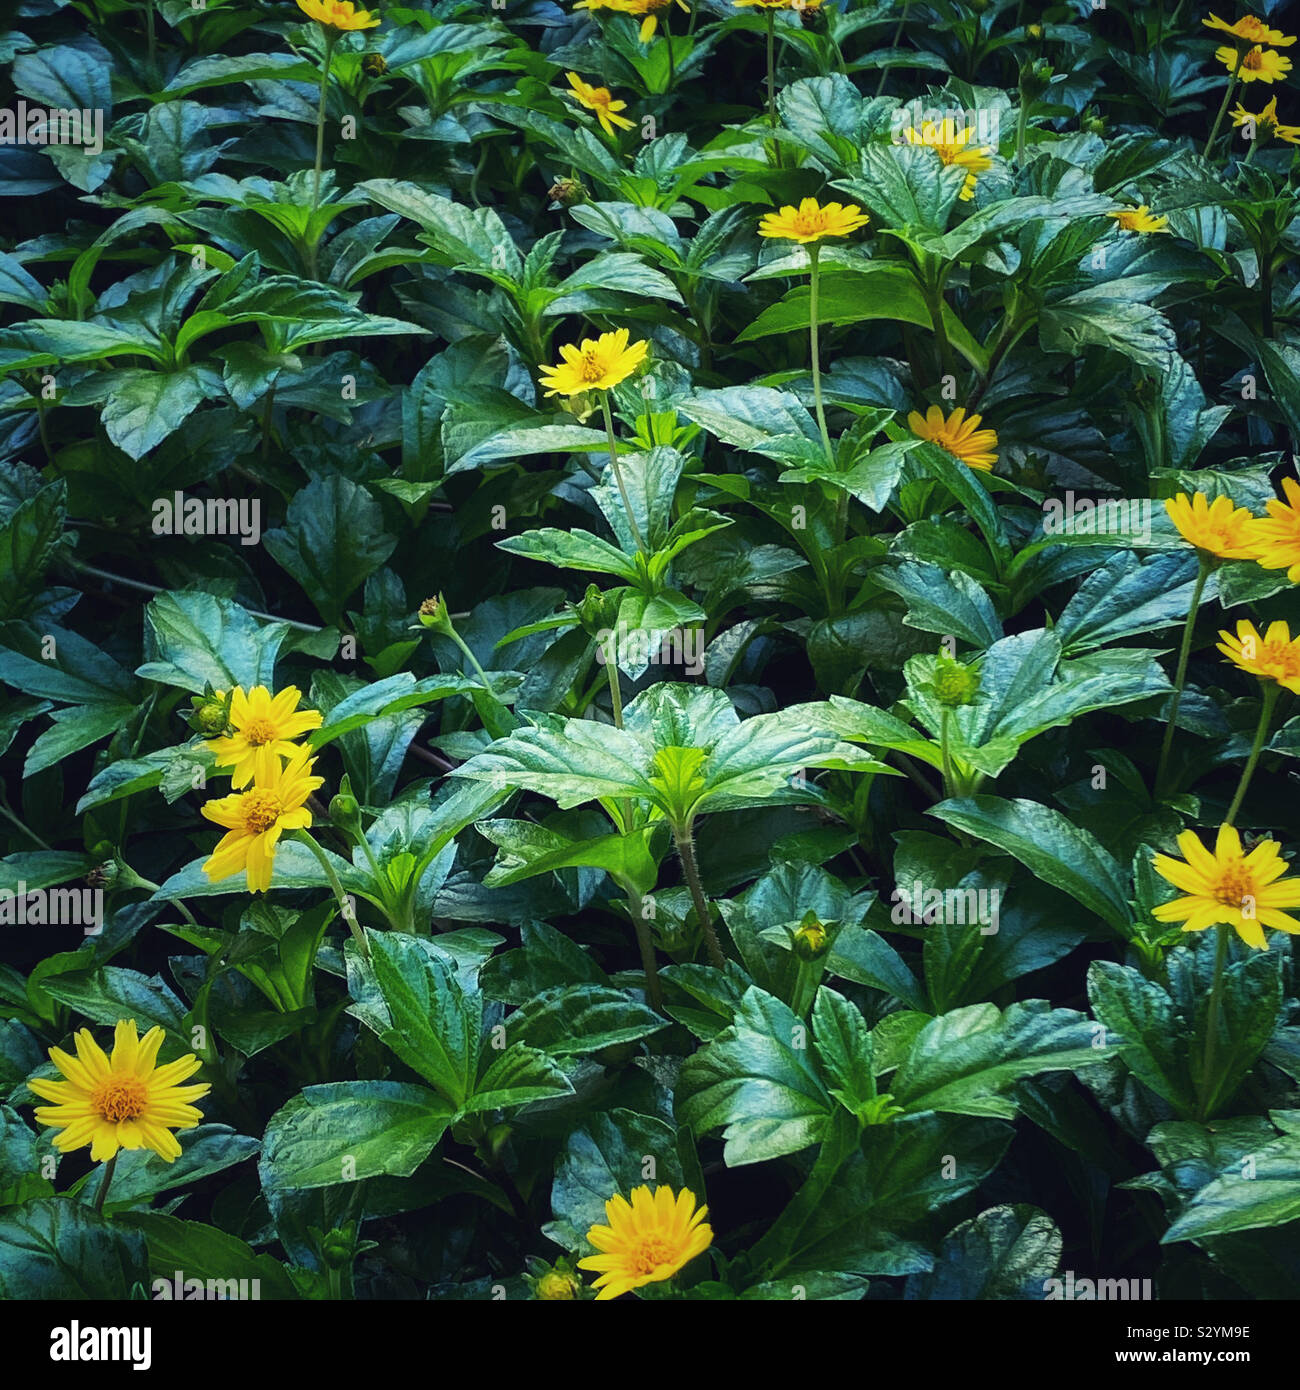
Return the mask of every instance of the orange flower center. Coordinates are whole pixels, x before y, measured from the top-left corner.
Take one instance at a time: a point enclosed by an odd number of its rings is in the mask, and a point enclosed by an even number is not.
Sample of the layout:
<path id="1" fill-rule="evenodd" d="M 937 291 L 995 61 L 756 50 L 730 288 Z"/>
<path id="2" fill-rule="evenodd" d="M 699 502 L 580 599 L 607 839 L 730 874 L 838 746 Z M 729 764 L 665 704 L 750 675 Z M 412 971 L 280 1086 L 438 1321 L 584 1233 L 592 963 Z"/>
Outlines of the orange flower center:
<path id="1" fill-rule="evenodd" d="M 1254 71 L 1261 69 L 1263 65 L 1263 54 L 1261 50 L 1257 49 L 1253 49 L 1246 53 L 1241 62 L 1241 68 Z"/>
<path id="2" fill-rule="evenodd" d="M 1268 668 L 1284 679 L 1290 679 L 1300 675 L 1300 644 L 1293 642 L 1264 642 L 1261 654 L 1260 665 Z"/>
<path id="3" fill-rule="evenodd" d="M 120 1076 L 114 1075 L 96 1085 L 92 1093 L 92 1104 L 104 1120 L 114 1123 L 135 1119 L 143 1113 L 147 1103 L 147 1087 L 142 1079 L 133 1075 Z"/>
<path id="4" fill-rule="evenodd" d="M 1246 16 L 1239 21 L 1236 27 L 1241 36 L 1255 40 L 1262 40 L 1268 33 L 1267 27 L 1255 16 Z"/>
<path id="5" fill-rule="evenodd" d="M 1254 884 L 1252 876 L 1239 859 L 1228 863 L 1221 868 L 1215 888 L 1215 900 L 1226 907 L 1242 908 L 1246 899 L 1254 896 Z"/>
<path id="6" fill-rule="evenodd" d="M 590 89 L 589 99 L 594 107 L 608 108 L 612 100 L 612 94 L 608 89 L 596 88 Z"/>
<path id="7" fill-rule="evenodd" d="M 595 349 L 588 349 L 583 352 L 579 373 L 581 380 L 588 383 L 594 383 L 602 379 L 606 373 L 606 365 L 600 358 Z"/>
<path id="8" fill-rule="evenodd" d="M 246 725 L 242 731 L 247 742 L 256 746 L 260 746 L 276 741 L 276 731 L 270 720 L 263 718 L 254 718 Z"/>
<path id="9" fill-rule="evenodd" d="M 630 1256 L 630 1264 L 638 1274 L 647 1275 L 663 1264 L 671 1262 L 676 1253 L 675 1249 L 669 1242 L 658 1236 L 642 1236 Z"/>
<path id="10" fill-rule="evenodd" d="M 275 792 L 264 789 L 255 789 L 245 794 L 242 809 L 246 834 L 254 835 L 261 834 L 273 826 L 283 810 L 280 799 Z"/>
<path id="11" fill-rule="evenodd" d="M 803 236 L 810 236 L 825 232 L 828 227 L 829 220 L 827 210 L 819 208 L 814 212 L 805 212 L 801 210 L 796 213 L 793 224 L 797 234 Z"/>

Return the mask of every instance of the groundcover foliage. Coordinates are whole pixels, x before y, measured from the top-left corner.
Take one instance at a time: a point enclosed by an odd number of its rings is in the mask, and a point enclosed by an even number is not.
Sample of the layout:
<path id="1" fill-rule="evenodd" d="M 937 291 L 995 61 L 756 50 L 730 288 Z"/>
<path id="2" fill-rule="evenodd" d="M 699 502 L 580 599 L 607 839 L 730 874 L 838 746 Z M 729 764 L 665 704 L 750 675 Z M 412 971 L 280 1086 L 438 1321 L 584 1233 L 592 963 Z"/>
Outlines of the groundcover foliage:
<path id="1" fill-rule="evenodd" d="M 0 848 L 0 1292 L 12 1299 L 256 1290 L 265 1298 L 1040 1299 L 1148 1279 L 1157 1297 L 1300 1297 L 1300 990 L 1295 976 L 1300 537 L 1300 293 L 1295 272 L 1300 124 L 1284 18 L 1114 1 L 452 0 L 358 12 L 336 0 L 26 0 L 0 46 L 0 302 Z"/>

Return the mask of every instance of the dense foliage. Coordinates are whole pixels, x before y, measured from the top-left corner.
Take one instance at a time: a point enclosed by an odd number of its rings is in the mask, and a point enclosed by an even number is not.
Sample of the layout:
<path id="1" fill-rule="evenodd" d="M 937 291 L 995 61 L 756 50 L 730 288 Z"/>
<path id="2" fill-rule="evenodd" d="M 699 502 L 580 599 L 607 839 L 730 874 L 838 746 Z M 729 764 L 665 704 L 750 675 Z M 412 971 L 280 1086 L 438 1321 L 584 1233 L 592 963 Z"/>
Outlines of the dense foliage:
<path id="1" fill-rule="evenodd" d="M 0 47 L 0 731 L 0 1295 L 154 1297 L 173 1276 L 260 1298 L 593 1298 L 731 1299 L 1142 1297 L 1300 1297 L 1300 988 L 1297 978 L 1300 512 L 1293 453 L 1300 422 L 1299 112 L 1284 21 L 1115 0 L 1027 6 L 1023 0 L 449 0 L 363 12 L 333 0 L 26 0 Z"/>

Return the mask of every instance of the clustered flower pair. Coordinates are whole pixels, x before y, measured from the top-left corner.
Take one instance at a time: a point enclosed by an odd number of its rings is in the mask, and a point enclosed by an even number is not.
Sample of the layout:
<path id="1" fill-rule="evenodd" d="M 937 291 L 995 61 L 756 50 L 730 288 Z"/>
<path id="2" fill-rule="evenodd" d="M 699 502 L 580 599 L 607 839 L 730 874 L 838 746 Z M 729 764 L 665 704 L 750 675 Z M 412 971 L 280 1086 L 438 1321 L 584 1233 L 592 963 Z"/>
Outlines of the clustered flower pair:
<path id="1" fill-rule="evenodd" d="M 1225 33 L 1238 41 L 1232 45 L 1225 45 L 1216 50 L 1215 56 L 1235 78 L 1243 82 L 1260 81 L 1271 84 L 1284 78 L 1291 68 L 1290 58 L 1262 45 L 1269 44 L 1285 48 L 1295 43 L 1295 37 L 1270 28 L 1255 16 L 1247 15 L 1231 24 L 1212 14 L 1201 22 L 1207 27 Z"/>
<path id="2" fill-rule="evenodd" d="M 323 723 L 319 711 L 297 710 L 302 693 L 292 685 L 273 696 L 265 686 L 255 686 L 247 692 L 237 685 L 229 698 L 228 729 L 205 742 L 220 768 L 230 769 L 233 794 L 204 804 L 201 814 L 227 831 L 202 869 L 213 882 L 245 871 L 250 893 L 269 889 L 277 841 L 285 830 L 308 829 L 313 822 L 306 798 L 325 780 L 312 774 L 314 763 L 310 748 L 294 741 Z M 224 692 L 215 692 L 212 705 L 224 708 L 227 700 Z"/>
<path id="3" fill-rule="evenodd" d="M 1181 494 L 1165 502 L 1166 511 L 1182 537 L 1208 559 L 1217 561 L 1250 560 L 1267 569 L 1286 569 L 1290 583 L 1300 584 L 1300 481 L 1288 478 L 1282 481 L 1284 499 L 1270 499 L 1266 506 L 1266 516 L 1259 518 L 1224 495 L 1211 500 L 1203 493 Z"/>

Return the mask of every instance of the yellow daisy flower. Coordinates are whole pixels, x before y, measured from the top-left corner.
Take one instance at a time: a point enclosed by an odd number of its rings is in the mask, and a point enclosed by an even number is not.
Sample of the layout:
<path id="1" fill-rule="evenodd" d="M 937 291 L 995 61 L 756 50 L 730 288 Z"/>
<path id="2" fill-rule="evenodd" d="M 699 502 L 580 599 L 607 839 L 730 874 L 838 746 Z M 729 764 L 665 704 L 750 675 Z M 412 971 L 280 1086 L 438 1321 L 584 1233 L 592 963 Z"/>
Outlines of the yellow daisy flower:
<path id="1" fill-rule="evenodd" d="M 205 741 L 205 746 L 214 754 L 218 768 L 230 768 L 233 789 L 245 787 L 257 777 L 267 780 L 278 767 L 281 757 L 290 758 L 298 749 L 295 739 L 322 724 L 322 713 L 312 710 L 296 711 L 302 694 L 297 687 L 289 686 L 273 697 L 267 687 L 258 685 L 245 692 L 241 686 L 234 687 L 229 718 L 234 733 Z M 225 700 L 225 692 L 215 692 L 216 700 Z"/>
<path id="2" fill-rule="evenodd" d="M 1292 144 L 1300 143 L 1300 128 L 1282 124 L 1277 117 L 1277 99 L 1275 95 L 1259 113 L 1252 113 L 1246 110 L 1241 102 L 1229 113 L 1234 128 L 1239 128 L 1249 123 L 1254 126 L 1254 138 L 1264 140 L 1273 139 Z"/>
<path id="3" fill-rule="evenodd" d="M 591 85 L 583 81 L 575 72 L 567 72 L 566 76 L 573 90 L 573 97 L 584 107 L 594 113 L 603 129 L 610 135 L 615 135 L 615 125 L 625 129 L 633 128 L 634 122 L 616 113 L 626 110 L 627 103 L 621 100 L 615 100 L 608 89 Z"/>
<path id="4" fill-rule="evenodd" d="M 53 1046 L 48 1054 L 63 1075 L 64 1080 L 31 1079 L 27 1089 L 52 1104 L 34 1109 L 37 1122 L 60 1130 L 51 1142 L 63 1154 L 90 1144 L 93 1161 L 112 1160 L 120 1149 L 135 1150 L 147 1147 L 169 1164 L 183 1152 L 172 1130 L 193 1128 L 204 1118 L 192 1103 L 209 1092 L 209 1084 L 180 1085 L 203 1064 L 191 1053 L 159 1068 L 155 1063 L 165 1034 L 157 1025 L 139 1039 L 134 1019 L 117 1021 L 112 1057 L 106 1055 L 87 1028 L 75 1034 L 76 1058 Z"/>
<path id="5" fill-rule="evenodd" d="M 1300 584 L 1300 481 L 1288 478 L 1281 481 L 1286 500 L 1271 499 L 1267 504 L 1268 517 L 1255 520 L 1252 529 L 1254 548 L 1252 558 L 1265 569 L 1288 569 L 1287 577 L 1292 583 Z"/>
<path id="6" fill-rule="evenodd" d="M 613 1299 L 646 1284 L 668 1279 L 708 1248 L 714 1238 L 711 1228 L 704 1220 L 708 1206 L 696 1207 L 696 1197 L 685 1187 L 675 1199 L 671 1188 L 661 1184 L 655 1191 L 644 1185 L 632 1190 L 630 1203 L 618 1193 L 604 1204 L 608 1225 L 592 1225 L 586 1239 L 601 1253 L 578 1261 L 579 1268 L 599 1271 L 597 1301 Z"/>
<path id="7" fill-rule="evenodd" d="M 357 31 L 378 26 L 382 21 L 377 14 L 354 7 L 350 0 L 297 0 L 298 6 L 307 16 L 323 25 L 342 31 Z"/>
<path id="8" fill-rule="evenodd" d="M 953 456 L 973 469 L 990 472 L 996 463 L 998 440 L 994 429 L 978 429 L 983 416 L 975 413 L 967 418 L 965 408 L 959 406 L 945 419 L 942 409 L 937 405 L 931 405 L 924 417 L 914 410 L 908 417 L 908 425 L 915 436 L 939 444 Z"/>
<path id="9" fill-rule="evenodd" d="M 1237 507 L 1227 496 L 1218 496 L 1211 504 L 1205 494 L 1198 492 L 1192 496 L 1181 494 L 1165 501 L 1166 511 L 1183 539 L 1203 553 L 1225 560 L 1254 558 L 1254 529 L 1258 520 L 1245 508 Z"/>
<path id="10" fill-rule="evenodd" d="M 1300 693 L 1300 634 L 1294 640 L 1285 621 L 1272 621 L 1264 635 L 1260 635 L 1251 622 L 1243 619 L 1238 622 L 1236 636 L 1222 629 L 1218 635 L 1223 639 L 1217 646 L 1238 668 L 1263 680 L 1271 680 L 1294 693 Z"/>
<path id="11" fill-rule="evenodd" d="M 689 14 L 689 5 L 683 0 L 577 0 L 574 9 L 608 9 L 635 16 L 643 16 L 639 31 L 639 41 L 647 44 L 657 31 L 659 20 L 658 12 L 669 7 L 675 3 L 680 9 Z"/>
<path id="12" fill-rule="evenodd" d="M 967 177 L 960 196 L 963 201 L 972 200 L 977 185 L 978 175 L 992 167 L 991 149 L 983 146 L 969 147 L 975 127 L 960 129 L 952 117 L 941 120 L 924 122 L 921 128 L 910 127 L 903 132 L 906 143 L 935 150 L 944 166 L 957 165 L 967 169 Z"/>
<path id="13" fill-rule="evenodd" d="M 1289 58 L 1270 49 L 1257 46 L 1240 55 L 1236 49 L 1226 46 L 1217 49 L 1214 56 L 1224 64 L 1230 74 L 1234 73 L 1243 82 L 1261 81 L 1271 83 L 1282 80 L 1290 70 L 1292 65 Z"/>
<path id="14" fill-rule="evenodd" d="M 649 346 L 648 340 L 640 340 L 629 345 L 629 332 L 626 328 L 604 333 L 597 339 L 584 339 L 579 347 L 569 344 L 561 346 L 560 353 L 563 360 L 560 364 L 543 368 L 540 374 L 541 384 L 549 389 L 544 393 L 548 396 L 559 394 L 570 396 L 593 390 L 609 390 L 634 372 L 646 358 Z"/>
<path id="15" fill-rule="evenodd" d="M 1245 16 L 1230 24 L 1212 13 L 1209 19 L 1201 20 L 1204 26 L 1227 33 L 1232 36 L 1254 44 L 1271 44 L 1283 47 L 1293 45 L 1296 41 L 1295 36 L 1286 36 L 1282 31 L 1269 28 L 1264 22 L 1252 15 Z"/>
<path id="16" fill-rule="evenodd" d="M 856 204 L 843 205 L 834 202 L 821 206 L 814 197 L 803 198 L 797 210 L 792 204 L 782 207 L 779 212 L 764 215 L 760 221 L 759 234 L 765 237 L 789 239 L 804 244 L 817 241 L 828 236 L 846 236 L 868 223 L 868 218 Z"/>
<path id="17" fill-rule="evenodd" d="M 1108 216 L 1116 220 L 1122 230 L 1141 233 L 1155 233 L 1167 230 L 1168 216 L 1153 216 L 1148 205 L 1142 204 L 1135 208 L 1107 213 Z"/>
<path id="18" fill-rule="evenodd" d="M 1186 862 L 1159 853 L 1152 860 L 1155 871 L 1186 895 L 1154 908 L 1153 915 L 1161 922 L 1181 921 L 1183 931 L 1199 931 L 1220 923 L 1232 926 L 1244 942 L 1258 949 L 1269 949 L 1262 927 L 1268 926 L 1292 934 L 1300 933 L 1300 921 L 1282 909 L 1300 907 L 1300 879 L 1282 877 L 1288 867 L 1275 841 L 1265 840 L 1247 855 L 1243 855 L 1240 837 L 1234 826 L 1225 824 L 1219 829 L 1213 854 L 1206 848 L 1194 831 L 1183 831 L 1176 840 Z"/>
<path id="19" fill-rule="evenodd" d="M 248 891 L 264 891 L 270 887 L 276 844 L 283 831 L 311 827 L 312 814 L 304 805 L 310 793 L 322 784 L 324 779 L 310 774 L 313 762 L 308 748 L 300 746 L 288 760 L 267 776 L 255 777 L 253 788 L 203 804 L 201 814 L 227 830 L 202 870 L 211 881 L 219 881 L 246 870 Z"/>

